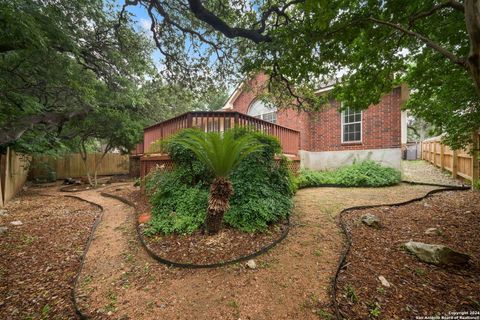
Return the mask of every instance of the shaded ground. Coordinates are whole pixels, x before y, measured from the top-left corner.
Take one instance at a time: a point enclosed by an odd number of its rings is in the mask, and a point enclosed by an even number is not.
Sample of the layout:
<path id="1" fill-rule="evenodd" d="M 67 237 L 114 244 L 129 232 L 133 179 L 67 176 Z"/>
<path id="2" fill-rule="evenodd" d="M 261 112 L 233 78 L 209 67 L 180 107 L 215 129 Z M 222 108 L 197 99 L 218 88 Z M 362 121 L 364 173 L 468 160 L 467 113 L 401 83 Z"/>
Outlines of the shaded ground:
<path id="1" fill-rule="evenodd" d="M 291 232 L 285 241 L 268 253 L 256 259 L 258 268 L 253 270 L 239 264 L 217 269 L 191 270 L 166 267 L 151 259 L 139 245 L 134 228 L 134 213 L 131 208 L 116 200 L 100 196 L 98 192 L 106 190 L 132 196 L 133 201 L 138 201 L 138 190 L 129 183 L 108 186 L 100 189 L 80 192 L 75 194 L 104 206 L 104 212 L 86 259 L 77 290 L 80 308 L 94 319 L 307 319 L 328 318 L 331 311 L 329 291 L 330 281 L 336 267 L 343 241 L 335 219 L 336 214 L 343 208 L 355 205 L 402 201 L 425 194 L 431 187 L 401 185 L 387 188 L 369 189 L 364 188 L 354 189 L 316 188 L 300 190 L 296 196 Z M 4 319 L 22 319 L 19 314 L 41 318 L 43 311 L 48 319 L 73 318 L 70 301 L 71 285 L 90 226 L 97 211 L 84 215 L 85 203 L 60 197 L 61 193 L 45 188 L 42 192 L 50 192 L 57 197 L 54 202 L 33 194 L 13 200 L 10 205 L 25 209 L 14 216 L 25 223 L 16 230 L 7 249 L 3 247 L 1 265 L 3 271 L 0 301 L 0 313 Z M 27 249 L 19 249 L 18 239 L 26 239 Z M 14 227 L 9 227 L 8 233 L 0 235 L 3 245 Z M 16 275 L 8 281 L 4 274 Z M 30 244 L 29 233 L 36 237 Z M 10 221 L 2 217 L 2 226 Z M 68 220 L 54 218 L 58 214 Z M 71 206 L 81 210 L 73 212 Z M 48 227 L 39 227 L 48 222 Z M 74 201 L 65 205 L 63 201 Z M 12 259 L 2 259 L 9 255 Z"/>
<path id="2" fill-rule="evenodd" d="M 442 170 L 434 165 L 423 160 L 419 160 L 409 161 L 404 160 L 402 163 L 402 179 L 404 180 L 417 182 L 430 183 L 440 184 L 447 185 L 462 185 L 462 182 L 459 180 L 453 179 L 450 173 Z"/>
<path id="3" fill-rule="evenodd" d="M 0 319 L 70 319 L 74 317 L 74 312 L 71 301 L 71 292 L 75 275 L 78 271 L 80 259 L 84 251 L 86 242 L 96 217 L 100 211 L 97 207 L 80 200 L 60 196 L 56 197 L 42 196 L 37 189 L 29 189 L 8 204 L 0 217 L 0 225 L 8 228 L 0 237 Z M 22 225 L 16 226 L 12 225 L 11 221 L 21 221 Z"/>
<path id="4" fill-rule="evenodd" d="M 210 264 L 237 259 L 241 257 L 249 255 L 275 242 L 286 231 L 287 225 L 287 221 L 270 226 L 263 232 L 248 233 L 229 227 L 225 227 L 216 234 L 211 236 L 206 237 L 203 230 L 196 231 L 189 235 L 157 235 L 150 237 L 144 237 L 149 248 L 159 256 L 168 260 L 181 263 Z"/>
<path id="5" fill-rule="evenodd" d="M 420 196 L 433 189 L 432 187 L 400 185 L 395 187 L 371 189 L 364 188 L 352 189 L 318 188 L 300 190 L 296 196 L 291 232 L 285 241 L 268 253 L 256 259 L 258 268 L 254 270 L 248 269 L 242 264 L 222 268 L 205 270 L 189 270 L 166 267 L 150 259 L 138 245 L 134 229 L 134 218 L 125 220 L 125 215 L 117 211 L 126 209 L 117 203 L 111 213 L 117 223 L 106 228 L 96 238 L 110 237 L 92 244 L 100 258 L 87 260 L 87 266 L 82 276 L 82 289 L 88 309 L 94 317 L 100 319 L 110 312 L 110 318 L 119 319 L 310 319 L 327 318 L 331 312 L 330 305 L 329 287 L 342 247 L 342 237 L 334 217 L 342 208 L 356 205 L 403 201 Z M 100 274 L 96 270 L 110 270 L 110 274 Z M 116 192 L 127 194 L 126 189 L 122 188 Z M 115 246 L 110 245 L 115 240 Z"/>
<path id="6" fill-rule="evenodd" d="M 470 191 L 440 193 L 422 201 L 399 207 L 387 207 L 347 212 L 345 219 L 352 236 L 352 246 L 346 261 L 347 265 L 340 275 L 338 287 L 342 313 L 349 319 L 366 319 L 377 313 L 378 319 L 412 319 L 418 316 L 446 315 L 450 312 L 480 310 L 480 291 L 478 287 L 480 280 L 480 195 Z M 409 240 L 446 245 L 454 249 L 471 255 L 471 264 L 465 268 L 442 268 L 420 262 L 414 256 L 407 254 L 400 246 Z M 365 213 L 371 213 L 380 218 L 384 227 L 379 230 L 364 226 L 359 220 Z M 378 276 L 384 276 L 392 287 L 382 286 Z M 436 232 L 429 234 L 424 233 L 429 228 L 437 228 Z"/>

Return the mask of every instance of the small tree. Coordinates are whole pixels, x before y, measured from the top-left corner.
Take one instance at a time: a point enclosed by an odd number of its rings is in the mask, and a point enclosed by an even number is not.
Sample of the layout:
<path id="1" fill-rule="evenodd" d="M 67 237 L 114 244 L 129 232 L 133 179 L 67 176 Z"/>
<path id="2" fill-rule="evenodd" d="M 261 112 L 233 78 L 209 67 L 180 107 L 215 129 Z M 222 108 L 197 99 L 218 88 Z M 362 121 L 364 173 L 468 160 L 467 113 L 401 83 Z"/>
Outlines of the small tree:
<path id="1" fill-rule="evenodd" d="M 234 132 L 229 130 L 224 133 L 213 132 L 205 133 L 199 130 L 193 130 L 177 141 L 177 142 L 194 153 L 199 160 L 212 172 L 214 178 L 211 184 L 208 202 L 207 214 L 205 224 L 207 233 L 211 235 L 219 232 L 225 212 L 229 209 L 229 202 L 234 190 L 229 176 L 235 167 L 248 155 L 261 149 L 262 145 L 257 142 L 252 136 L 248 135 L 235 139 Z"/>
<path id="2" fill-rule="evenodd" d="M 122 153 L 127 153 L 135 147 L 136 143 L 141 139 L 142 127 L 141 123 L 126 112 L 121 110 L 101 108 L 101 111 L 91 113 L 81 122 L 76 123 L 75 127 L 71 128 L 78 135 L 73 143 L 75 148 L 79 151 L 85 166 L 88 181 L 91 186 L 97 187 L 97 177 L 98 169 L 107 153 L 117 148 Z M 97 143 L 97 149 L 100 149 L 101 155 L 99 159 L 95 158 L 94 168 L 89 168 L 87 160 L 88 153 L 92 150 L 91 145 Z"/>

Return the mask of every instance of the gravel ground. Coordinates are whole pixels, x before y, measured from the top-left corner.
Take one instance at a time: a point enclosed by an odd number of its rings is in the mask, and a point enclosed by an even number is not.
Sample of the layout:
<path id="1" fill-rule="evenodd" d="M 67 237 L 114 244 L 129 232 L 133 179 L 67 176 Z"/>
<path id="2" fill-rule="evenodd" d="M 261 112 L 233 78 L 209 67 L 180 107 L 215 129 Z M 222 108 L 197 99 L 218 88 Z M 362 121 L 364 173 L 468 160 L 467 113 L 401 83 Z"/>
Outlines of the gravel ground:
<path id="1" fill-rule="evenodd" d="M 402 161 L 402 179 L 404 180 L 417 182 L 430 183 L 449 185 L 462 185 L 462 181 L 453 179 L 450 173 L 446 171 L 444 172 L 439 168 L 423 160 L 416 160 L 414 161 Z"/>

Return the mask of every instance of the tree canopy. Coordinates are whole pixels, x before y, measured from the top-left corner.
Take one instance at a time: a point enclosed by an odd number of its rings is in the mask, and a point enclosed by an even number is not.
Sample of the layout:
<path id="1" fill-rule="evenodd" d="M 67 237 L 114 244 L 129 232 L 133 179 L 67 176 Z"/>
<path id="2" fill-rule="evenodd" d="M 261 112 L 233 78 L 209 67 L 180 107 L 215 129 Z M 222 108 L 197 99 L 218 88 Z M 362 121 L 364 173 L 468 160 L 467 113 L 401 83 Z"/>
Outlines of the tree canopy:
<path id="1" fill-rule="evenodd" d="M 155 42 L 163 55 L 166 68 L 175 73 L 191 73 L 191 68 L 198 67 L 198 63 L 215 61 L 218 73 L 223 74 L 240 70 L 245 73 L 263 71 L 270 75 L 269 89 L 278 104 L 305 109 L 318 108 L 327 101 L 314 93 L 321 83 L 337 78 L 334 97 L 343 101 L 345 106 L 363 108 L 377 102 L 383 94 L 402 82 L 408 83 L 413 91 L 407 106 L 413 114 L 424 119 L 448 134 L 445 139 L 453 146 L 462 146 L 471 141 L 472 130 L 477 129 L 480 119 L 479 95 L 480 91 L 480 5 L 478 0 L 455 1 L 413 0 L 366 1 L 270 0 L 235 1 L 169 0 L 126 0 L 123 11 L 130 6 L 143 6 L 148 13 Z M 185 58 L 192 49 L 194 60 Z"/>
<path id="2" fill-rule="evenodd" d="M 227 84 L 261 70 L 269 75 L 270 98 L 279 106 L 318 110 L 331 98 L 315 94 L 318 86 L 335 78 L 336 83 L 333 97 L 344 102 L 344 107 L 363 108 L 379 101 L 382 95 L 403 82 L 409 83 L 412 95 L 406 107 L 416 116 L 430 123 L 439 130 L 448 134 L 444 137 L 451 146 L 460 147 L 468 144 L 480 121 L 480 0 L 351 1 L 295 0 L 184 0 L 124 0 L 119 7 L 104 1 L 65 1 L 12 0 L 3 2 L 0 11 L 1 34 L 0 39 L 0 97 L 2 111 L 0 115 L 0 145 L 22 145 L 22 140 L 37 141 L 38 145 L 61 138 L 62 125 L 95 109 L 111 106 L 127 106 L 130 111 L 146 114 L 152 110 L 155 118 L 161 120 L 170 115 L 172 101 L 189 107 L 210 108 L 198 97 L 199 92 L 213 92 L 210 101 L 217 97 L 216 84 Z M 151 34 L 136 32 L 130 7 L 144 9 Z M 154 69 L 152 59 L 153 47 L 160 55 Z M 24 143 L 25 148 L 32 149 L 32 143 Z M 144 109 L 163 103 L 159 108 Z"/>
<path id="3" fill-rule="evenodd" d="M 19 140 L 28 130 L 39 131 L 44 134 L 51 131 L 61 132 L 62 126 L 73 119 L 78 119 L 103 106 L 129 105 L 138 106 L 141 98 L 137 92 L 138 85 L 150 71 L 152 65 L 150 61 L 151 45 L 146 39 L 138 36 L 129 25 L 117 25 L 117 18 L 105 10 L 102 1 L 40 1 L 16 0 L 1 3 L 0 13 L 2 29 L 1 34 L 0 87 L 1 111 L 0 122 L 0 144 L 4 145 Z"/>
<path id="4" fill-rule="evenodd" d="M 196 108 L 207 109 L 206 104 L 213 102 L 226 91 L 224 87 L 203 87 L 205 94 L 200 94 L 185 83 L 159 76 L 152 54 L 155 47 L 152 40 L 143 33 L 138 31 L 132 14 L 124 13 L 119 18 L 119 7 L 108 1 L 94 0 L 66 1 L 13 0 L 0 2 L 0 144 L 2 148 L 9 146 L 26 153 L 40 152 L 45 153 L 68 149 L 71 144 L 65 143 L 78 135 L 84 136 L 86 123 L 91 128 L 95 126 L 105 126 L 104 115 L 122 115 L 116 118 L 120 123 L 124 120 L 139 127 L 137 141 L 141 134 L 141 126 L 164 120 L 175 115 Z M 108 138 L 115 138 L 112 130 L 106 130 L 112 135 Z M 86 135 L 93 139 L 97 139 L 96 135 Z"/>

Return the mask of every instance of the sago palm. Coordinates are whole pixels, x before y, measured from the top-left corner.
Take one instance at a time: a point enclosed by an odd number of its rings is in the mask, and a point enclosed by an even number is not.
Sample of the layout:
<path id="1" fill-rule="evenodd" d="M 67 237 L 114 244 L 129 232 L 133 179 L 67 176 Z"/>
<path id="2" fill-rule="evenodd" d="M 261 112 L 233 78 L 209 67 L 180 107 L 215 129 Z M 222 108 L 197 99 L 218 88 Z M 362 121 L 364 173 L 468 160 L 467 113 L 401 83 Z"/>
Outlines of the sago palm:
<path id="1" fill-rule="evenodd" d="M 215 179 L 211 182 L 205 226 L 208 234 L 215 234 L 220 230 L 225 212 L 229 209 L 229 201 L 233 193 L 233 185 L 229 178 L 230 174 L 237 165 L 248 155 L 261 149 L 262 147 L 255 138 L 248 134 L 238 138 L 235 137 L 234 131 L 228 129 L 225 133 L 211 132 L 206 133 L 199 130 L 191 130 L 180 139 L 177 142 L 194 153 L 198 159 L 213 173 Z"/>

